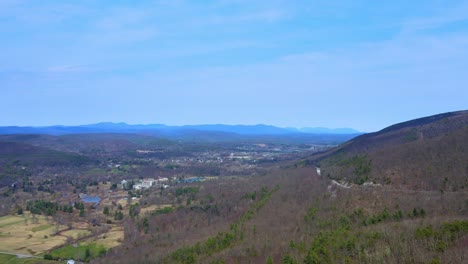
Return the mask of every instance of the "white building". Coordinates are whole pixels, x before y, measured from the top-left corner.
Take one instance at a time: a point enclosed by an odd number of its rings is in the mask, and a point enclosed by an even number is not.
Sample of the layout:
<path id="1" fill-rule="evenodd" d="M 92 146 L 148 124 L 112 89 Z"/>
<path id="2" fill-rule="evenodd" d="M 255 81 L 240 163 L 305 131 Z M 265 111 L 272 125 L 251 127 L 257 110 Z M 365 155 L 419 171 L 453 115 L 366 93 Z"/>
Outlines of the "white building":
<path id="1" fill-rule="evenodd" d="M 154 181 L 154 179 L 147 179 L 143 180 L 141 184 L 142 188 L 149 188 L 153 185 Z"/>
<path id="2" fill-rule="evenodd" d="M 156 181 L 153 179 L 145 179 L 140 182 L 133 185 L 133 187 L 135 190 L 139 190 L 149 188 L 153 186 L 153 185 Z"/>

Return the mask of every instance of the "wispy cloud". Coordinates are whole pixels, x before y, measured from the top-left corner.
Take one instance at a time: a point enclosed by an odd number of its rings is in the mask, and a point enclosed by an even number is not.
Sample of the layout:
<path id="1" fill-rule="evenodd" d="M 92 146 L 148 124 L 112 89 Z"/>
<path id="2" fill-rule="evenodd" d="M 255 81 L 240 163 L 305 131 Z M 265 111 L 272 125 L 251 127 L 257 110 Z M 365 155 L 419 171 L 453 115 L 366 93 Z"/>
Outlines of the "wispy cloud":
<path id="1" fill-rule="evenodd" d="M 201 17 L 196 20 L 195 23 L 206 26 L 213 25 L 223 25 L 230 24 L 247 23 L 262 22 L 267 23 L 276 22 L 285 18 L 287 18 L 287 14 L 284 11 L 276 9 L 272 9 L 268 10 L 262 10 L 249 12 L 245 13 L 241 13 L 226 15 L 213 15 L 205 17 Z"/>
<path id="2" fill-rule="evenodd" d="M 61 23 L 68 19 L 85 15 L 88 15 L 92 10 L 83 5 L 62 3 L 56 4 L 52 4 L 47 2 L 33 3 L 29 1 L 8 1 L 4 4 L 3 0 L 0 4 L 0 16 L 12 18 L 20 23 L 33 27 L 36 27 L 51 24 Z"/>
<path id="3" fill-rule="evenodd" d="M 438 29 L 446 27 L 451 25 L 455 23 L 464 22 L 468 22 L 468 2 L 461 2 L 453 6 L 445 7 L 439 7 L 436 12 L 436 13 L 429 16 L 423 16 L 412 18 L 402 22 L 402 29 L 400 33 L 403 35 L 410 35 L 420 33 L 425 33 L 425 31 L 433 29 Z"/>
<path id="4" fill-rule="evenodd" d="M 55 66 L 47 68 L 46 71 L 48 73 L 73 73 L 88 72 L 92 70 L 92 68 L 88 65 L 62 65 L 58 66 Z"/>

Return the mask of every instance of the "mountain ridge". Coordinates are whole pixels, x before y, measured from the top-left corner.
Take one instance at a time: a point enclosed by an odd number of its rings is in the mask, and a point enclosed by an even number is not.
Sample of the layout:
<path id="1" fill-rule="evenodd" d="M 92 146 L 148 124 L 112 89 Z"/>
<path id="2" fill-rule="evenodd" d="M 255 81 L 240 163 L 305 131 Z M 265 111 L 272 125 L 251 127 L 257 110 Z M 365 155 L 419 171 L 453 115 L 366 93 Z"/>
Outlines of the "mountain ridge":
<path id="1" fill-rule="evenodd" d="M 393 125 L 376 132 L 360 135 L 330 150 L 312 156 L 306 161 L 321 167 L 323 174 L 332 179 L 360 184 L 367 182 L 372 182 L 380 184 L 389 184 L 414 189 L 424 189 L 456 190 L 462 188 L 468 188 L 468 133 L 468 111 L 455 111 L 411 120 Z"/>
<path id="2" fill-rule="evenodd" d="M 0 134 L 41 134 L 58 135 L 84 133 L 178 133 L 190 131 L 199 131 L 232 133 L 242 135 L 280 135 L 301 133 L 302 134 L 362 134 L 362 132 L 349 128 L 327 128 L 319 127 L 313 128 L 309 127 L 305 128 L 283 128 L 271 125 L 260 124 L 254 125 L 237 125 L 215 124 L 188 125 L 178 126 L 172 126 L 161 124 L 140 124 L 130 125 L 122 122 L 118 123 L 108 122 L 103 122 L 94 124 L 71 126 L 56 125 L 50 126 L 0 126 Z"/>

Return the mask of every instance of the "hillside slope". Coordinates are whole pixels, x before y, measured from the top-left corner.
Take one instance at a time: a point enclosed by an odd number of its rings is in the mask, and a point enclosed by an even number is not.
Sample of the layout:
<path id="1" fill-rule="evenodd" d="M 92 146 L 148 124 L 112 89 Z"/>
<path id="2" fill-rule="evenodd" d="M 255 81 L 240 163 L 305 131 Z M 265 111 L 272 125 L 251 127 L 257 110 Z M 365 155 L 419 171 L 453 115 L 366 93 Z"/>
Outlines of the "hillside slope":
<path id="1" fill-rule="evenodd" d="M 342 188 L 317 174 L 314 167 L 293 168 L 289 167 L 256 177 L 227 178 L 170 188 L 163 191 L 164 196 L 181 200 L 172 209 L 165 212 L 145 212 L 136 217 L 125 219 L 125 239 L 122 245 L 109 251 L 106 255 L 91 263 L 227 263 L 391 263 L 465 263 L 468 256 L 466 245 L 468 237 L 468 221 L 464 220 L 468 211 L 466 190 L 441 194 L 437 191 L 417 191 L 399 190 L 386 186 L 376 187 L 354 186 L 350 188 Z M 135 207 L 161 202 L 160 192 L 149 192 Z M 193 193 L 181 194 L 183 189 L 195 191 Z"/>
<path id="2" fill-rule="evenodd" d="M 332 179 L 341 180 L 362 184 L 369 181 L 381 184 L 390 184 L 396 186 L 403 186 L 414 189 L 452 191 L 468 187 L 468 111 L 461 111 L 441 114 L 400 123 L 386 128 L 380 131 L 359 136 L 329 151 L 312 156 L 307 162 L 320 166 L 323 174 Z"/>
<path id="3" fill-rule="evenodd" d="M 0 165 L 11 162 L 15 162 L 19 164 L 37 164 L 51 166 L 61 166 L 78 165 L 90 162 L 88 158 L 74 153 L 57 151 L 49 148 L 34 146 L 29 144 L 17 142 L 0 142 Z"/>

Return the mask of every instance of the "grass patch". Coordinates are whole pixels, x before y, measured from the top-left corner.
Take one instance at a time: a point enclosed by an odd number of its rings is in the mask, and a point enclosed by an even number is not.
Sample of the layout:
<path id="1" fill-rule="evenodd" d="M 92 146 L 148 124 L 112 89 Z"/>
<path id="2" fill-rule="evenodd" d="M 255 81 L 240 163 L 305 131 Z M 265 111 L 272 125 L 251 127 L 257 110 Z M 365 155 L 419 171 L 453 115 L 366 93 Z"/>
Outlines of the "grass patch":
<path id="1" fill-rule="evenodd" d="M 76 260 L 87 261 L 93 258 L 99 257 L 105 254 L 107 250 L 104 246 L 93 243 L 88 244 L 80 244 L 75 247 L 72 245 L 68 245 L 52 251 L 50 254 L 54 259 L 70 259 L 72 258 Z"/>
<path id="2" fill-rule="evenodd" d="M 0 262 L 3 263 L 16 263 L 14 262 L 13 261 L 18 258 L 17 257 L 12 255 L 2 254 L 0 254 Z"/>
<path id="3" fill-rule="evenodd" d="M 183 188 L 178 188 L 176 191 L 176 196 L 191 194 L 197 194 L 199 191 L 199 187 L 181 187 Z"/>
<path id="4" fill-rule="evenodd" d="M 8 237 L 12 235 L 11 234 L 5 233 L 0 232 L 0 238 L 4 237 Z"/>
<path id="5" fill-rule="evenodd" d="M 152 212 L 151 211 L 151 215 L 167 214 L 173 211 L 173 208 L 171 207 L 163 207 L 165 208 L 158 209 Z"/>
<path id="6" fill-rule="evenodd" d="M 118 246 L 123 242 L 124 236 L 123 228 L 119 227 L 114 228 L 110 232 L 100 235 L 97 239 L 93 238 L 96 243 L 103 246 L 108 249 L 111 248 Z"/>
<path id="7" fill-rule="evenodd" d="M 32 232 L 37 232 L 41 231 L 46 230 L 52 227 L 52 225 L 46 224 L 47 225 L 43 225 L 35 227 L 32 228 Z"/>
<path id="8" fill-rule="evenodd" d="M 126 174 L 126 172 L 117 168 L 112 168 L 111 171 L 112 174 L 118 175 L 122 175 Z"/>
<path id="9" fill-rule="evenodd" d="M 87 230 L 73 229 L 71 230 L 70 230 L 62 232 L 62 235 L 68 236 L 69 237 L 73 237 L 71 238 L 76 239 L 87 236 L 91 234 L 91 232 Z"/>
<path id="10" fill-rule="evenodd" d="M 24 221 L 24 219 L 23 217 L 15 216 L 2 216 L 4 217 L 0 217 L 0 228 L 1 228 L 17 224 L 18 223 Z"/>

